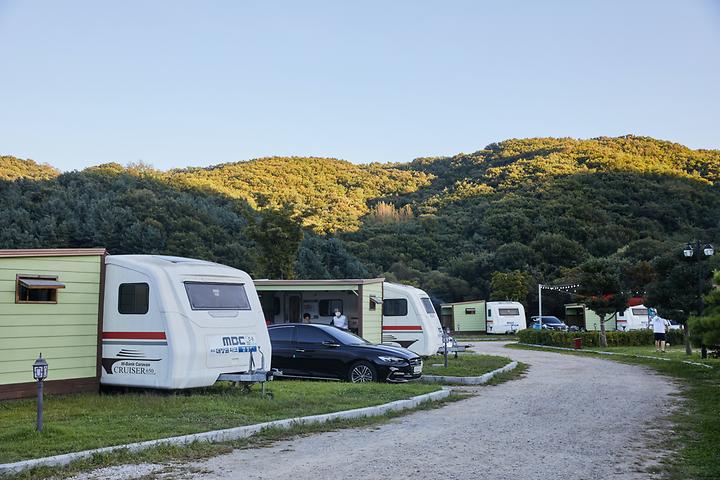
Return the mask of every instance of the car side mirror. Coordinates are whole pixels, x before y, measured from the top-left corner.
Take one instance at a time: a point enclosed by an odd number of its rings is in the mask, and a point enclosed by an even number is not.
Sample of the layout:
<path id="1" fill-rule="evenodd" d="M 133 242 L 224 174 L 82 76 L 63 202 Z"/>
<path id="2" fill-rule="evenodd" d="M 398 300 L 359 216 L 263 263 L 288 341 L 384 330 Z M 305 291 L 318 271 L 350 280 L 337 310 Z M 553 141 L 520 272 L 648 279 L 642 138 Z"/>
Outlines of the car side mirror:
<path id="1" fill-rule="evenodd" d="M 336 342 L 330 341 L 324 341 L 323 340 L 322 345 L 327 347 L 336 348 L 340 346 L 340 344 Z"/>

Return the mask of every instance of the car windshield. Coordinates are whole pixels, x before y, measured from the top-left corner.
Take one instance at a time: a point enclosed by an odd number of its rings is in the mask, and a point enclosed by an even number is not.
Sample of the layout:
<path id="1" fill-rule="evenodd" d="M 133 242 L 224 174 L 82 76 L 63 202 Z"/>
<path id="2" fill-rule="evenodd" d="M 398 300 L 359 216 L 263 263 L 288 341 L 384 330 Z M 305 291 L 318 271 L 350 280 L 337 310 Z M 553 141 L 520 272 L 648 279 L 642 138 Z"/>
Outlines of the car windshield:
<path id="1" fill-rule="evenodd" d="M 556 317 L 543 317 L 543 323 L 552 324 L 556 324 L 563 323 Z"/>
<path id="2" fill-rule="evenodd" d="M 369 344 L 370 342 L 356 335 L 346 331 L 338 329 L 335 329 L 328 332 L 334 337 L 341 343 L 347 345 L 352 345 Z"/>

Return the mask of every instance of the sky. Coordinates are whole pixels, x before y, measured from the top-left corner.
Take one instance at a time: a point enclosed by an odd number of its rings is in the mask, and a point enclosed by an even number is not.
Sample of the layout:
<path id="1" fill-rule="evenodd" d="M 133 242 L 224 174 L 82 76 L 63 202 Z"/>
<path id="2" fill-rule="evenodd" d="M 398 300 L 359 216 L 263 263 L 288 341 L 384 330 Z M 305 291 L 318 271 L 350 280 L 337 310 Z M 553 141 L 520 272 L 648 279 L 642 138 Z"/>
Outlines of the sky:
<path id="1" fill-rule="evenodd" d="M 193 1 L 0 1 L 0 154 L 34 159 L 66 171 L 109 162 L 128 163 L 143 162 L 162 169 L 209 165 L 275 155 L 339 157 L 353 162 L 406 162 L 418 157 L 474 152 L 502 139 L 545 136 L 586 138 L 635 134 L 670 140 L 695 148 L 720 148 L 720 0 L 467 1 Z"/>

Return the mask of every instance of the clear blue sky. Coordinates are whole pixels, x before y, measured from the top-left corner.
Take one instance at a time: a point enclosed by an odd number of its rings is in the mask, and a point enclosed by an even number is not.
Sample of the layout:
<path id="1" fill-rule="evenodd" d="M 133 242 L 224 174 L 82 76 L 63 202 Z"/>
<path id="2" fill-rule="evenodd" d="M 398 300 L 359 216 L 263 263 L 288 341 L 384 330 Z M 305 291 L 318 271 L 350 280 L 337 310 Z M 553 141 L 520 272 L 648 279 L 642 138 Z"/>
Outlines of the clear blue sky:
<path id="1" fill-rule="evenodd" d="M 112 161 L 124 164 L 141 160 L 162 169 L 192 165 L 199 166 L 271 155 L 333 156 L 356 162 L 408 161 L 416 157 L 475 151 L 494 141 L 514 137 L 547 136 L 589 137 L 633 133 L 676 141 L 694 148 L 720 148 L 720 1 L 424 1 L 211 1 L 0 1 L 0 152 L 51 164 L 67 171 Z"/>

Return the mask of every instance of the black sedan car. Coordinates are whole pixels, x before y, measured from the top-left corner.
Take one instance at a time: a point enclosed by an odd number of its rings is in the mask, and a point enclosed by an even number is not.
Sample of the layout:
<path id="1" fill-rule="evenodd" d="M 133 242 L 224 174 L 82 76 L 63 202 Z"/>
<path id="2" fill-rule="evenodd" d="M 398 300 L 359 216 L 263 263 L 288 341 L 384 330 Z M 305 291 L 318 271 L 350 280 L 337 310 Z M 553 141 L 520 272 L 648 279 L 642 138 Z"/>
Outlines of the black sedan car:
<path id="1" fill-rule="evenodd" d="M 268 327 L 272 348 L 272 367 L 281 371 L 283 376 L 348 380 L 352 382 L 370 382 L 377 381 L 402 382 L 419 378 L 422 373 L 422 360 L 418 355 L 404 348 L 372 344 L 358 336 L 335 327 L 321 324 L 277 324 Z"/>

